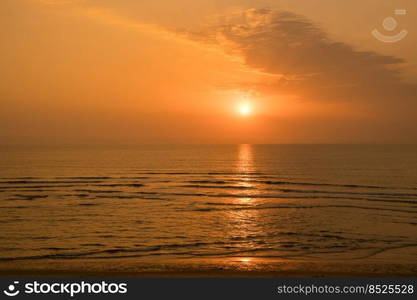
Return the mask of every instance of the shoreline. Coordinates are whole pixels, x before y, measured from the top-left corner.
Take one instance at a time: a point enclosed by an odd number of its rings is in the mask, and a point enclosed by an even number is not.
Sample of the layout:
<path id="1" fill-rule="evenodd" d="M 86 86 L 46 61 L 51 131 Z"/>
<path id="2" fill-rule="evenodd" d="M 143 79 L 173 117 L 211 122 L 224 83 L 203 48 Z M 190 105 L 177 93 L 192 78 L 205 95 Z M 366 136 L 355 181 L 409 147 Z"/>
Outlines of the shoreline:
<path id="1" fill-rule="evenodd" d="M 316 273 L 302 272 L 302 271 L 293 273 L 275 272 L 261 272 L 227 271 L 195 272 L 190 271 L 188 272 L 138 272 L 134 273 L 130 272 L 87 272 L 61 271 L 46 271 L 23 270 L 19 271 L 0 271 L 0 278 L 20 278 L 24 277 L 33 278 L 348 278 L 352 277 L 357 278 L 416 278 L 417 274 L 391 273 L 387 274 L 363 273 Z"/>
<path id="2" fill-rule="evenodd" d="M 381 260 L 339 260 L 335 261 L 309 260 L 260 260 L 245 258 L 228 259 L 196 260 L 171 260 L 147 261 L 131 259 L 113 259 L 104 261 L 95 259 L 79 260 L 63 260 L 51 259 L 39 261 L 33 261 L 0 263 L 0 277 L 60 277 L 83 278 L 123 278 L 127 277 L 148 278 L 179 278 L 183 277 L 190 278 L 292 278 L 312 277 L 319 278 L 337 278 L 348 277 L 387 278 L 391 277 L 408 278 L 417 278 L 417 262 L 400 262 Z"/>
<path id="3" fill-rule="evenodd" d="M 30 278 L 353 278 L 416 278 L 417 274 L 405 274 L 399 273 L 383 275 L 370 273 L 366 274 L 334 273 L 323 273 L 319 274 L 313 273 L 291 273 L 269 272 L 212 272 L 208 273 L 204 272 L 155 272 L 149 273 L 145 272 L 131 273 L 105 272 L 107 273 L 87 273 L 61 272 L 44 272 L 21 271 L 17 272 L 0 272 L 0 278 L 21 278 L 25 277 Z"/>

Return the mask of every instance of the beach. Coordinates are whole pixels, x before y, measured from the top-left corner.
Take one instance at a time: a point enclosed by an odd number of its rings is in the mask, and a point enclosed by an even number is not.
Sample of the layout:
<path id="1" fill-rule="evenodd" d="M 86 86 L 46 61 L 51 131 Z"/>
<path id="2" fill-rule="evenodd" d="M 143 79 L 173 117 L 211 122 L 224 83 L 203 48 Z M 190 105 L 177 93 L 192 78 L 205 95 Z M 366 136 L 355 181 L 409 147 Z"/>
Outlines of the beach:
<path id="1" fill-rule="evenodd" d="M 234 258 L 221 261 L 180 261 L 176 260 L 159 262 L 139 262 L 135 260 L 116 259 L 109 261 L 86 260 L 82 261 L 67 261 L 47 260 L 39 262 L 1 264 L 0 277 L 82 277 L 86 278 L 99 277 L 115 278 L 138 277 L 162 278 L 169 277 L 179 278 L 183 277 L 210 278 L 216 277 L 223 278 L 302 278 L 337 278 L 345 277 L 390 278 L 396 277 L 401 278 L 415 278 L 417 273 L 417 263 L 396 262 L 386 263 L 379 260 L 356 262 L 341 261 L 287 260 L 269 260 L 250 262 L 244 261 L 240 258 Z M 414 254 L 417 247 L 412 250 Z"/>

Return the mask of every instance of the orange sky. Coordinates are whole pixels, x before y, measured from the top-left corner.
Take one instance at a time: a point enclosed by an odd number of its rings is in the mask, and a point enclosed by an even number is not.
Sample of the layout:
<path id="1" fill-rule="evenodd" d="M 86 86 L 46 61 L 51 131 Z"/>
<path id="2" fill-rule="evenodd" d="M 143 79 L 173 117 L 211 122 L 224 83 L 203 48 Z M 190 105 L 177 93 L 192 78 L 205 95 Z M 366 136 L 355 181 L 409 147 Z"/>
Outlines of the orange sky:
<path id="1" fill-rule="evenodd" d="M 79 143 L 322 143 L 417 143 L 417 52 L 416 17 L 417 3 L 413 0 L 318 1 L 304 0 L 216 0 L 143 0 L 1 0 L 0 7 L 0 144 Z M 382 31 L 381 21 L 398 8 L 407 8 L 407 16 L 397 16 L 399 29 L 408 29 L 408 36 L 397 44 L 387 44 L 376 40 L 370 33 L 374 27 Z M 239 106 L 246 102 L 252 109 L 246 116 L 239 114 Z"/>

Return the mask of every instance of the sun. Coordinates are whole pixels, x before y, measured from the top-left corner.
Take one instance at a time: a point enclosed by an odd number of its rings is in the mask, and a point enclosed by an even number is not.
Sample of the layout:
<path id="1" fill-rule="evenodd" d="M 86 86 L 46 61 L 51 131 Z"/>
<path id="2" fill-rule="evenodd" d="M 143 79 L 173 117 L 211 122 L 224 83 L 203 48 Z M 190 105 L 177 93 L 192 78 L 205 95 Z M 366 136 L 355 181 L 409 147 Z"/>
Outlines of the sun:
<path id="1" fill-rule="evenodd" d="M 248 103 L 241 103 L 240 105 L 239 103 L 238 110 L 239 114 L 243 116 L 246 116 L 250 114 L 252 110 L 250 104 Z"/>

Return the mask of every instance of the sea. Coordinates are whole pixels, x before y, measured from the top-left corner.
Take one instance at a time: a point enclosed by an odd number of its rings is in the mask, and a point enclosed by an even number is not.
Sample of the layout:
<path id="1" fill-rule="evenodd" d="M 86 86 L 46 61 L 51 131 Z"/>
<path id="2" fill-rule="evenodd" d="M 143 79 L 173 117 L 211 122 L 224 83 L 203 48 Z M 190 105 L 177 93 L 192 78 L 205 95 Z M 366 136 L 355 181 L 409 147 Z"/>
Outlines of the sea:
<path id="1" fill-rule="evenodd" d="M 93 261 L 98 265 L 107 260 L 153 262 L 176 262 L 180 264 L 189 260 L 225 261 L 235 259 L 245 262 L 268 259 L 330 261 L 360 261 L 374 258 L 381 263 L 387 263 L 391 260 L 414 263 L 417 252 L 417 145 L 258 145 L 242 144 L 238 145 L 151 145 L 129 146 L 13 146 L 0 148 L 0 270 L 2 264 L 56 261 Z M 391 251 L 393 255 L 383 256 Z"/>

